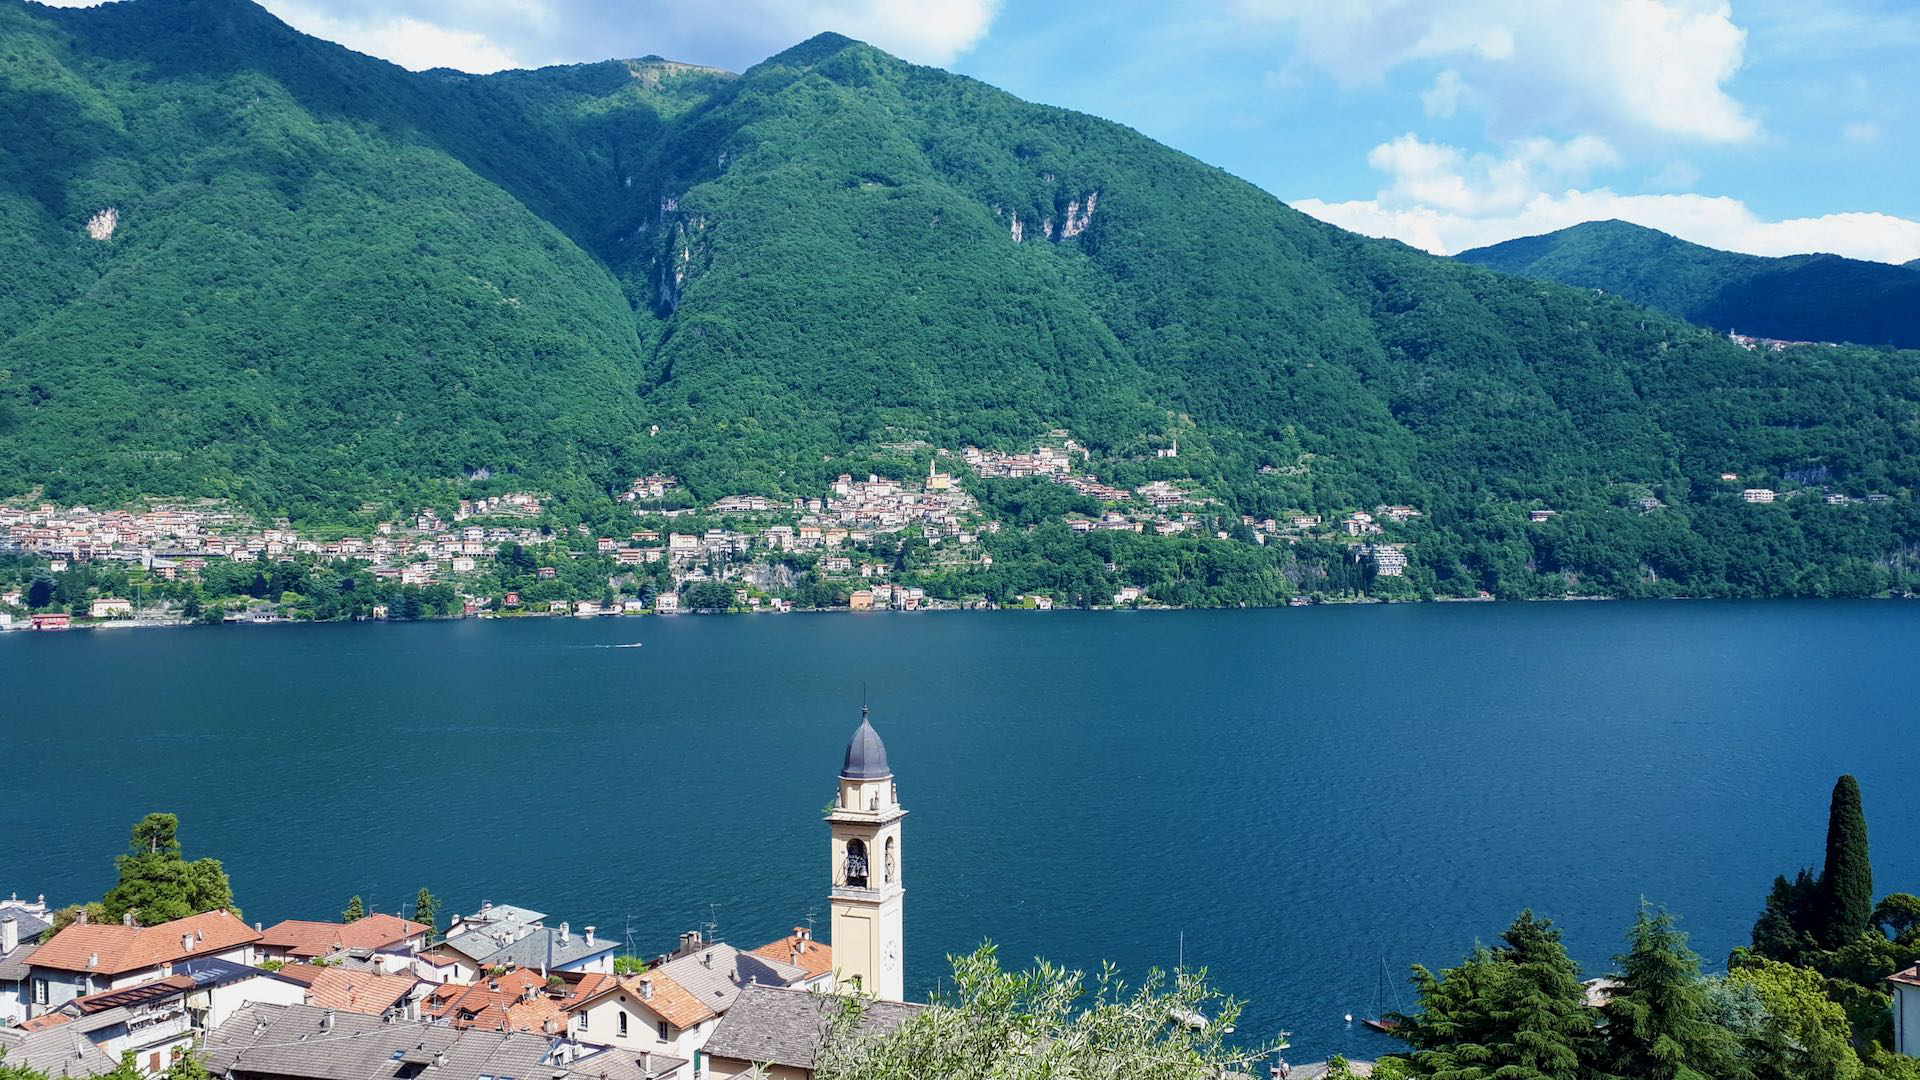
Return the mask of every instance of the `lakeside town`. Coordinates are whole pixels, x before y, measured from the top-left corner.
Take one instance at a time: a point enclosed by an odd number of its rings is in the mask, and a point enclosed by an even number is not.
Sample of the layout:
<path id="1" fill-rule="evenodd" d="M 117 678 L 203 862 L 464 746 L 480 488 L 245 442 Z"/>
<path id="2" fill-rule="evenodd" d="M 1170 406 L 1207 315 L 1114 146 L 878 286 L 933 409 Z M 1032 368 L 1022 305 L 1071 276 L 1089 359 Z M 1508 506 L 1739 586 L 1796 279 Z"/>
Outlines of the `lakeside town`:
<path id="1" fill-rule="evenodd" d="M 1286 546 L 1319 559 L 1318 581 L 1294 571 L 1283 602 L 1408 598 L 1425 513 L 1413 504 L 1380 504 L 1336 513 L 1236 514 L 1191 481 L 1154 479 L 1123 489 L 1093 470 L 1090 452 L 1058 429 L 1024 452 L 933 449 L 924 473 L 839 475 L 817 496 L 782 499 L 739 493 L 694 506 L 678 478 L 665 473 L 635 477 L 617 499 L 618 516 L 591 524 L 556 520 L 547 494 L 522 490 L 459 500 L 447 514 L 428 508 L 363 529 L 302 530 L 286 519 L 263 522 L 224 502 L 162 501 L 140 508 L 65 507 L 26 498 L 0 502 L 0 556 L 13 552 L 11 577 L 0 577 L 0 630 L 357 618 L 596 616 L 720 611 L 1029 609 L 1187 606 L 1192 599 L 1167 586 L 1166 568 L 1104 563 L 1110 588 L 1062 587 L 993 571 L 1009 534 L 1055 524 L 1071 536 L 1115 535 L 1153 541 Z M 1074 503 L 1017 526 L 972 492 L 1001 481 L 1048 485 Z M 1885 493 L 1856 497 L 1811 485 L 1786 491 L 1748 485 L 1728 471 L 1720 484 L 1743 503 L 1758 506 L 1811 495 L 1832 506 L 1885 504 Z M 1636 514 L 1661 513 L 1667 504 L 1646 492 L 1624 496 Z M 1522 507 L 1529 526 L 1544 526 L 1562 513 L 1554 506 Z M 1179 458 L 1178 436 L 1153 452 L 1157 460 Z M 1307 469 L 1307 461 L 1291 467 L 1262 466 L 1267 475 Z M 316 598 L 330 584 L 351 596 Z M 320 587 L 316 570 L 335 571 Z"/>
<path id="2" fill-rule="evenodd" d="M 484 1080 L 728 1080 L 739 1077 L 809 1080 L 829 1053 L 854 1053 L 935 1005 L 910 1002 L 905 959 L 904 808 L 886 748 L 863 709 L 836 776 L 836 799 L 826 809 L 830 935 L 817 939 L 811 911 L 769 939 L 745 947 L 717 938 L 711 926 L 684 930 L 661 951 L 639 954 L 631 926 L 623 939 L 525 905 L 487 900 L 439 925 L 440 899 L 425 888 L 404 912 L 371 912 L 356 895 L 338 920 L 245 921 L 233 910 L 232 889 L 217 862 L 184 860 L 175 815 L 151 814 L 133 828 L 133 855 L 120 858 L 121 881 L 105 900 L 57 909 L 42 895 L 0 899 L 0 1056 L 7 1066 L 50 1078 L 199 1076 L 243 1080 L 457 1077 Z M 1326 1063 L 1294 1069 L 1280 1060 L 1271 1075 L 1312 1078 L 1327 1074 Z M 1177 1025 L 1204 1034 L 1215 1021 L 1181 1011 Z M 208 909 L 157 920 L 148 911 L 195 903 Z M 1285 1046 L 1284 1037 L 1260 1047 L 1261 1056 Z"/>

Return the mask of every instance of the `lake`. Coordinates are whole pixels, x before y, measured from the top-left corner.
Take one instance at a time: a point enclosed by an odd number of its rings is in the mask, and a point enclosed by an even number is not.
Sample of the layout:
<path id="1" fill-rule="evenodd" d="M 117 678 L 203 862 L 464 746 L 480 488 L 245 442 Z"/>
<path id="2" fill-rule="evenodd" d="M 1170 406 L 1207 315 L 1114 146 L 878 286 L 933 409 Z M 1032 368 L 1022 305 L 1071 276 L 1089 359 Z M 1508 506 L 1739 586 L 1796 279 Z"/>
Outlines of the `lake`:
<path id="1" fill-rule="evenodd" d="M 945 969 L 944 956 L 992 938 L 1012 964 L 1037 956 L 1084 968 L 1110 958 L 1131 974 L 1185 959 L 1249 1002 L 1242 1034 L 1294 1031 L 1295 1061 L 1396 1045 L 1341 1018 L 1373 1011 L 1384 960 L 1400 993 L 1407 964 L 1449 965 L 1528 906 L 1557 920 L 1589 975 L 1605 971 L 1641 898 L 1673 908 L 1711 966 L 1744 939 L 1774 874 L 1819 862 L 1829 788 L 1842 771 L 1862 781 L 1881 891 L 1920 889 L 1920 784 L 1914 682 L 1920 603 L 1862 602 L 1442 604 L 1210 612 L 986 613 L 521 620 L 0 634 L 0 712 L 12 812 L 0 846 L 0 889 L 68 903 L 102 894 L 134 820 L 152 809 L 179 812 L 188 855 L 223 858 L 248 919 L 333 918 L 357 892 L 372 910 L 400 911 L 424 884 L 458 908 L 513 901 L 658 954 L 682 931 L 713 921 L 724 940 L 755 946 L 827 910 L 826 804 L 865 689 L 907 807 L 907 977 L 923 993 Z"/>

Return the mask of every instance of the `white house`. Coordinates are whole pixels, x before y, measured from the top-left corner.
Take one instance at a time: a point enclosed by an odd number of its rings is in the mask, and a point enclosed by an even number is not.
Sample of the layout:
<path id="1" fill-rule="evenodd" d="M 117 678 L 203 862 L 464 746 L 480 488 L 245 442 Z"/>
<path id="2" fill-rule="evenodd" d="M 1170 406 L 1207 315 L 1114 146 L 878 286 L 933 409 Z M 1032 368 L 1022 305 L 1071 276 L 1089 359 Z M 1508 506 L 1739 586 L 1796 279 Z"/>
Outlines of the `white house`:
<path id="1" fill-rule="evenodd" d="M 216 957 L 242 964 L 252 963 L 253 945 L 261 935 L 229 912 L 218 910 L 148 927 L 75 922 L 50 938 L 29 958 L 29 1015 L 36 1017 L 48 1014 L 73 999 L 125 988 L 173 975 L 174 965 L 194 958 Z"/>

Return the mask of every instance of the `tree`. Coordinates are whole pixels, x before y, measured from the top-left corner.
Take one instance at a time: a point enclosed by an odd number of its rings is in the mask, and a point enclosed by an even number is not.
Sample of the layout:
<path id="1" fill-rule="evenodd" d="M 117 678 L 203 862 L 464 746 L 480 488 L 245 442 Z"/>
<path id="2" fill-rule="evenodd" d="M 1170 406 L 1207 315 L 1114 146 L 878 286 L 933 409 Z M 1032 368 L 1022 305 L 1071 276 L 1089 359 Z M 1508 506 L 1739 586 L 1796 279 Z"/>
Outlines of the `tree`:
<path id="1" fill-rule="evenodd" d="M 615 958 L 614 965 L 616 974 L 624 976 L 632 976 L 645 973 L 648 968 L 647 964 L 638 957 L 630 955 L 622 955 Z"/>
<path id="2" fill-rule="evenodd" d="M 27 607 L 34 609 L 39 609 L 48 606 L 52 601 L 54 590 L 53 582 L 49 578 L 43 577 L 36 577 L 28 588 L 26 595 Z"/>
<path id="3" fill-rule="evenodd" d="M 1669 913 L 1652 914 L 1643 906 L 1629 932 L 1630 950 L 1615 960 L 1620 966 L 1620 985 L 1602 1009 L 1605 1018 L 1600 1065 L 1612 1075 L 1653 1080 L 1734 1080 L 1747 1075 L 1736 1038 L 1716 1021 L 1709 987 L 1700 974 L 1698 956 L 1691 952 Z"/>
<path id="4" fill-rule="evenodd" d="M 1762 913 L 1752 931 L 1753 950 L 1760 955 L 1781 962 L 1793 963 L 1818 948 L 1814 935 L 1820 916 L 1820 887 L 1809 871 L 1802 869 L 1791 882 L 1784 875 L 1776 877 Z"/>
<path id="5" fill-rule="evenodd" d="M 1920 898 L 1910 893 L 1894 893 L 1886 896 L 1875 907 L 1872 918 L 1873 925 L 1889 938 L 1904 944 L 1912 942 L 1916 936 L 1920 936 Z"/>
<path id="6" fill-rule="evenodd" d="M 205 858 L 189 862 L 184 859 L 178 836 L 179 823 L 176 814 L 151 813 L 133 827 L 129 853 L 115 858 L 120 875 L 118 883 L 103 897 L 101 914 L 110 922 L 132 912 L 140 925 L 150 925 L 222 908 L 238 914 L 228 877 L 218 859 Z"/>
<path id="7" fill-rule="evenodd" d="M 1502 948 L 1477 947 L 1462 964 L 1437 975 L 1416 964 L 1413 979 L 1421 1000 L 1421 1012 L 1404 1018 L 1395 1033 L 1415 1050 L 1400 1060 L 1409 1075 L 1464 1080 L 1581 1080 L 1583 1058 L 1592 1051 L 1593 1021 L 1577 971 L 1552 924 L 1526 911 L 1506 931 Z"/>
<path id="8" fill-rule="evenodd" d="M 366 913 L 361 896 L 355 895 L 351 899 L 342 914 L 343 922 L 351 923 L 365 917 Z"/>
<path id="9" fill-rule="evenodd" d="M 1833 789 L 1828 826 L 1825 863 L 1820 881 L 1822 918 L 1819 928 L 1820 944 L 1835 949 L 1870 929 L 1874 905 L 1872 875 L 1867 829 L 1859 787 L 1853 775 L 1842 775 Z"/>
<path id="10" fill-rule="evenodd" d="M 415 903 L 414 920 L 428 926 L 430 936 L 438 932 L 437 912 L 441 900 L 427 888 L 423 887 L 418 892 Z"/>
<path id="11" fill-rule="evenodd" d="M 1851 1031 L 1844 1008 L 1825 994 L 1825 980 L 1816 972 L 1765 959 L 1756 959 L 1734 970 L 1726 979 L 1729 989 L 1750 994 L 1763 1006 L 1758 1015 L 1735 1021 L 1731 1025 L 1742 1042 L 1756 1080 L 1853 1080 L 1861 1075 L 1861 1065 L 1851 1045 Z"/>
<path id="12" fill-rule="evenodd" d="M 1082 1077 L 1103 1080 L 1214 1080 L 1223 1075 L 1246 1072 L 1269 1052 L 1263 1047 L 1229 1047 L 1225 1040 L 1239 1014 L 1239 1005 L 1209 989 L 1202 973 L 1150 974 L 1139 988 L 1127 988 L 1108 967 L 1095 978 L 1090 993 L 1084 975 L 1042 962 L 1029 972 L 1001 971 L 995 947 L 987 945 L 970 955 L 955 958 L 953 989 L 888 1033 L 873 1036 L 860 1033 L 865 999 L 822 995 L 820 1045 L 815 1074 L 820 1080 L 920 1080 L 927 1077 L 979 1080 L 1004 1077 Z"/>

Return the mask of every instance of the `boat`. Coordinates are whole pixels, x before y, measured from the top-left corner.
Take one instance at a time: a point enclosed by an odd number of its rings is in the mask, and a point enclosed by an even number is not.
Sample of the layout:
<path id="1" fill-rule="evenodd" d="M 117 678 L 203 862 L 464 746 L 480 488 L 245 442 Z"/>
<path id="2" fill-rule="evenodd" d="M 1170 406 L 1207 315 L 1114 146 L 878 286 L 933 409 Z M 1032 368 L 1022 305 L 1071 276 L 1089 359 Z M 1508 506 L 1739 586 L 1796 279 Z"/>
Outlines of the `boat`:
<path id="1" fill-rule="evenodd" d="M 1390 975 L 1384 955 L 1380 962 L 1380 971 L 1372 1008 L 1362 1021 L 1365 1026 L 1385 1034 L 1393 1034 L 1400 1028 L 1405 1010 L 1397 988 L 1391 987 Z M 1383 1011 L 1383 1005 L 1390 994 L 1395 1008 L 1390 1012 Z"/>

